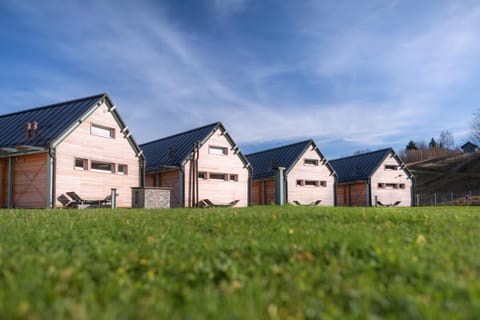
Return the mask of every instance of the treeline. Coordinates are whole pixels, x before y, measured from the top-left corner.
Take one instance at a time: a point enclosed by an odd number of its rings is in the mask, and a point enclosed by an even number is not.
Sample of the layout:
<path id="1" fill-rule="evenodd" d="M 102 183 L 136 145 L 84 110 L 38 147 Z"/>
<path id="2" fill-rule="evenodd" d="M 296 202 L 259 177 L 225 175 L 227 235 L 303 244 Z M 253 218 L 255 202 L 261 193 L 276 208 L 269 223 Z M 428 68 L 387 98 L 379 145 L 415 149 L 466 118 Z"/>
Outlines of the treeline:
<path id="1" fill-rule="evenodd" d="M 405 149 L 400 152 L 400 156 L 404 162 L 409 163 L 427 160 L 430 159 L 454 154 L 461 153 L 460 147 L 455 146 L 453 135 L 449 130 L 443 130 L 440 135 L 436 140 L 433 136 L 428 143 L 424 141 L 416 141 L 410 140 L 406 146 Z"/>

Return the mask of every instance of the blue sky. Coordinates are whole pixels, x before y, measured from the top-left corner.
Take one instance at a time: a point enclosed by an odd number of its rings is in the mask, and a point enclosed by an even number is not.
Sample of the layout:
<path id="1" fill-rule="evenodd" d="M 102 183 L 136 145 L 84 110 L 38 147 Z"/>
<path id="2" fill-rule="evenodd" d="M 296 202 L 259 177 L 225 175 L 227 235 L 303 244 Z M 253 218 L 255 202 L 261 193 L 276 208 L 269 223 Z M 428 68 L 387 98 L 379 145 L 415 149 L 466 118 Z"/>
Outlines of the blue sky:
<path id="1" fill-rule="evenodd" d="M 393 147 L 398 151 L 410 140 L 428 140 L 446 129 L 453 133 L 456 143 L 462 145 L 469 135 L 471 114 L 480 107 L 480 4 L 475 1 L 279 1 L 261 0 L 79 1 L 0 1 L 0 114 L 105 92 L 109 93 L 138 142 L 141 143 L 221 120 L 244 153 L 310 138 L 314 139 L 327 159 L 347 155 L 359 150 Z"/>

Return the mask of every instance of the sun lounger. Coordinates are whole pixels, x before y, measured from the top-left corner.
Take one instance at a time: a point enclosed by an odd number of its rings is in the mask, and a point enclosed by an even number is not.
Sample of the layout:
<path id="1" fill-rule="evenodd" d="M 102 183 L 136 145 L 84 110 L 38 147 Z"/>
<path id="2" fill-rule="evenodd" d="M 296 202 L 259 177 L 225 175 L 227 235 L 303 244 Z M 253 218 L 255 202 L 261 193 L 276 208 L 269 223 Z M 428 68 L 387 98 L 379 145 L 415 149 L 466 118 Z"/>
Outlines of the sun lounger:
<path id="1" fill-rule="evenodd" d="M 206 199 L 201 199 L 203 200 L 199 201 L 199 207 L 205 208 L 212 207 L 232 207 L 236 205 L 239 201 L 240 200 L 235 200 L 225 204 L 216 204 L 211 201 L 212 200 Z"/>

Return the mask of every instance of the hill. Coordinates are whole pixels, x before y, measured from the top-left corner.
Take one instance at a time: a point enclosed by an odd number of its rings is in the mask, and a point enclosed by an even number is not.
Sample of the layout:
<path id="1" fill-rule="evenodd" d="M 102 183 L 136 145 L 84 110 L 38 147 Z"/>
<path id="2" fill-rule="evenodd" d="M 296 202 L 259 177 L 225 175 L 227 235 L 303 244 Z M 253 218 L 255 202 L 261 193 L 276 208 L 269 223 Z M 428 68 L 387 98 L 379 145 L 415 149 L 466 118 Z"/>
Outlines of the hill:
<path id="1" fill-rule="evenodd" d="M 455 198 L 463 197 L 471 191 L 477 194 L 480 190 L 480 153 L 471 153 L 467 154 L 455 154 L 420 162 L 412 163 L 407 165 L 416 178 L 416 194 L 447 193 L 455 193 Z"/>

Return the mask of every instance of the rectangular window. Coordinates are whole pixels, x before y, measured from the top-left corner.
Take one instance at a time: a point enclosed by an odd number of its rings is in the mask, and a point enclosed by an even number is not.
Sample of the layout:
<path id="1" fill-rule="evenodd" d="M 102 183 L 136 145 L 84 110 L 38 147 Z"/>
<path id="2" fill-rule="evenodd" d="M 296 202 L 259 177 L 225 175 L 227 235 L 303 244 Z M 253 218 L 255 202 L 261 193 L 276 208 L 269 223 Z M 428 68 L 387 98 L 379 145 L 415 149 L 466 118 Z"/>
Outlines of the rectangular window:
<path id="1" fill-rule="evenodd" d="M 94 124 L 91 124 L 91 134 L 93 135 L 110 138 L 114 138 L 115 136 L 115 130 L 112 128 L 102 126 Z"/>
<path id="2" fill-rule="evenodd" d="M 403 184 L 401 184 L 398 186 L 402 189 L 405 189 L 406 185 L 405 187 L 405 184 L 401 183 Z"/>
<path id="3" fill-rule="evenodd" d="M 313 166 L 318 166 L 319 164 L 319 160 L 317 159 L 304 159 L 304 165 Z"/>
<path id="4" fill-rule="evenodd" d="M 397 170 L 398 168 L 398 166 L 396 165 L 385 165 L 385 170 Z"/>
<path id="5" fill-rule="evenodd" d="M 117 173 L 121 175 L 127 175 L 128 173 L 128 166 L 123 164 L 118 164 L 118 168 Z"/>
<path id="6" fill-rule="evenodd" d="M 327 181 L 320 181 L 320 186 L 325 187 L 327 187 Z"/>
<path id="7" fill-rule="evenodd" d="M 396 189 L 398 188 L 398 184 L 392 183 L 386 183 L 385 186 L 386 189 Z"/>
<path id="8" fill-rule="evenodd" d="M 198 174 L 198 178 L 201 180 L 206 180 L 207 178 L 207 173 L 205 172 L 199 172 Z"/>
<path id="9" fill-rule="evenodd" d="M 223 173 L 210 173 L 209 175 L 209 179 L 214 180 L 220 180 L 227 181 L 227 179 L 228 175 Z"/>
<path id="10" fill-rule="evenodd" d="M 77 170 L 88 170 L 88 160 L 86 159 L 76 158 L 74 164 L 74 168 Z"/>
<path id="11" fill-rule="evenodd" d="M 296 186 L 303 186 L 304 184 L 304 180 L 296 180 Z"/>
<path id="12" fill-rule="evenodd" d="M 237 182 L 238 180 L 238 175 L 236 174 L 230 174 L 229 177 L 230 181 L 233 182 Z"/>
<path id="13" fill-rule="evenodd" d="M 221 155 L 227 155 L 228 153 L 228 149 L 226 147 L 210 146 L 209 147 L 209 152 L 210 154 Z"/>
<path id="14" fill-rule="evenodd" d="M 91 171 L 98 172 L 113 173 L 115 170 L 115 166 L 113 163 L 109 163 L 96 161 L 92 161 L 91 164 Z"/>
<path id="15" fill-rule="evenodd" d="M 316 187 L 318 187 L 320 184 L 320 182 L 316 180 L 305 180 L 305 186 Z"/>
<path id="16" fill-rule="evenodd" d="M 383 183 L 378 183 L 378 188 L 382 189 L 385 188 L 385 184 Z"/>

